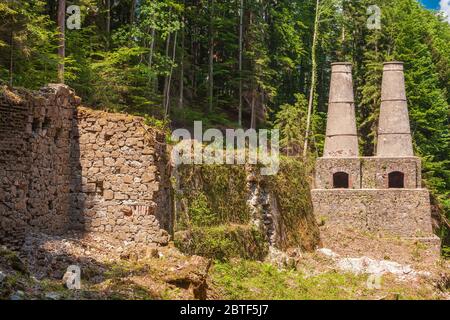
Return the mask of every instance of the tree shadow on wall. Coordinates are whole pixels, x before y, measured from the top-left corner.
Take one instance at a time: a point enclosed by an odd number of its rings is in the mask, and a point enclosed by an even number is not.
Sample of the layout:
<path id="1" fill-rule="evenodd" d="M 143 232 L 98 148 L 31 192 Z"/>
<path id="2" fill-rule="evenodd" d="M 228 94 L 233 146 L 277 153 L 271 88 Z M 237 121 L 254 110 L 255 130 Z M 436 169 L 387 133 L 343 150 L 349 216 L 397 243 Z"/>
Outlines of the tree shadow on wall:
<path id="1" fill-rule="evenodd" d="M 86 228 L 86 220 L 84 214 L 85 214 L 86 206 L 87 194 L 83 192 L 86 184 L 83 184 L 83 180 L 81 159 L 80 136 L 78 125 L 78 115 L 75 109 L 72 124 L 70 138 L 71 147 L 70 150 L 70 194 L 69 217 L 69 224 L 68 229 L 75 230 L 79 232 L 85 232 Z"/>

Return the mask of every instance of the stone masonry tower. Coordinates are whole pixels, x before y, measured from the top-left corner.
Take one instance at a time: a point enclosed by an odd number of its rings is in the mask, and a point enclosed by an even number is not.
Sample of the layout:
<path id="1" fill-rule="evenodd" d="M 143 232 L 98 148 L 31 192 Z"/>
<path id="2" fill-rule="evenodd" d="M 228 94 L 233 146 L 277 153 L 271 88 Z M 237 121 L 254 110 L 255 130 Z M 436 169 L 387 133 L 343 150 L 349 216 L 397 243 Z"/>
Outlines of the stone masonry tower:
<path id="1" fill-rule="evenodd" d="M 332 68 L 330 90 L 328 112 L 326 136 L 324 150 L 324 157 L 358 157 L 358 143 L 355 114 L 354 98 L 352 78 L 352 67 L 350 63 L 333 63 Z"/>
<path id="2" fill-rule="evenodd" d="M 316 159 L 315 187 L 312 191 L 312 196 L 315 216 L 329 226 L 342 226 L 368 232 L 373 232 L 383 235 L 413 239 L 428 243 L 438 250 L 440 241 L 432 232 L 431 215 L 429 193 L 427 189 L 422 188 L 421 177 L 421 161 L 413 153 L 402 62 L 389 62 L 384 64 L 382 87 L 382 95 L 376 157 L 360 157 L 358 153 L 358 143 L 355 119 L 355 109 L 352 84 L 351 67 L 350 63 L 333 63 L 332 67 L 326 137 L 323 157 Z"/>
<path id="3" fill-rule="evenodd" d="M 397 157 L 401 156 L 408 157 L 413 157 L 413 151 L 408 112 L 403 71 L 403 62 L 389 62 L 384 64 L 381 98 L 381 106 L 380 110 L 378 134 L 377 152 L 377 156 L 382 157 Z"/>

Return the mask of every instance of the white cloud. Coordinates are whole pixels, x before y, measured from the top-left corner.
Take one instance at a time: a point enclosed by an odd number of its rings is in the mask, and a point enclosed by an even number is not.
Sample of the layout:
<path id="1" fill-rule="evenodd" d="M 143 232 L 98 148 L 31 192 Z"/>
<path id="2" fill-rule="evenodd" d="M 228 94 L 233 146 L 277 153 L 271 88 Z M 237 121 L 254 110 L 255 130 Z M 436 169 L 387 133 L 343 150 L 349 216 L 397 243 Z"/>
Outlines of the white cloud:
<path id="1" fill-rule="evenodd" d="M 450 0 L 440 0 L 440 10 L 445 13 L 447 17 L 447 20 L 450 24 Z"/>

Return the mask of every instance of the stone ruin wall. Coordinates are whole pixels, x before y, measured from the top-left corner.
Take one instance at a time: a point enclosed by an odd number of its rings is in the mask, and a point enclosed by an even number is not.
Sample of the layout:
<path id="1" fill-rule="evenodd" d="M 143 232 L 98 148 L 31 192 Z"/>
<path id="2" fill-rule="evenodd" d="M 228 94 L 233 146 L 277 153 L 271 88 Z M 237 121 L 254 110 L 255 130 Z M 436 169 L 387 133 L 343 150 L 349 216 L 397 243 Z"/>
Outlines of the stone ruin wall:
<path id="1" fill-rule="evenodd" d="M 145 125 L 142 118 L 95 111 L 79 107 L 74 122 L 78 124 L 73 126 L 73 140 L 71 162 L 71 167 L 74 168 L 71 199 L 71 224 L 74 228 L 90 231 L 111 233 L 121 240 L 131 242 L 164 244 L 168 242 L 168 233 L 159 227 L 161 226 L 167 230 L 171 228 L 170 187 L 168 162 L 166 155 L 165 139 L 164 135 Z"/>
<path id="2" fill-rule="evenodd" d="M 24 91 L 10 91 L 5 87 L 1 88 L 0 99 L 0 241 L 18 246 L 30 227 L 44 232 L 61 234 L 66 231 L 69 223 L 69 210 L 70 170 L 69 164 L 70 150 L 70 134 L 73 112 L 73 105 L 79 104 L 79 98 L 69 94 L 69 90 L 63 87 L 50 86 L 37 93 L 32 93 Z"/>
<path id="3" fill-rule="evenodd" d="M 68 87 L 61 85 L 51 85 L 36 92 L 0 88 L 0 243 L 19 247 L 28 231 L 36 231 L 51 234 L 62 234 L 72 228 L 89 232 L 105 232 L 124 241 L 139 243 L 167 243 L 169 236 L 161 227 L 170 231 L 172 224 L 169 185 L 169 170 L 163 134 L 145 126 L 142 118 L 100 112 L 78 107 L 81 101 Z"/>

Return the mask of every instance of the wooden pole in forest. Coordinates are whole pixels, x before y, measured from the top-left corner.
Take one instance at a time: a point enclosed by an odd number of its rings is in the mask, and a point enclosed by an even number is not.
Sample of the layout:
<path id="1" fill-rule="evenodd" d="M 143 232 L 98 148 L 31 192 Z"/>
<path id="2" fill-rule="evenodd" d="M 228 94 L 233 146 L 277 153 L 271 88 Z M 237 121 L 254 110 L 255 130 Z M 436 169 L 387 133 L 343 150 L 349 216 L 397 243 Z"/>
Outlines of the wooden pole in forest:
<path id="1" fill-rule="evenodd" d="M 58 13 L 57 17 L 58 23 L 58 32 L 59 30 L 58 36 L 59 40 L 58 51 L 59 60 L 58 67 L 58 83 L 64 83 L 64 70 L 65 48 L 65 18 L 66 4 L 65 0 L 58 0 Z"/>

